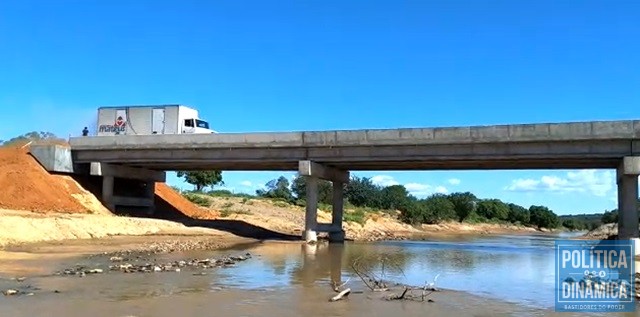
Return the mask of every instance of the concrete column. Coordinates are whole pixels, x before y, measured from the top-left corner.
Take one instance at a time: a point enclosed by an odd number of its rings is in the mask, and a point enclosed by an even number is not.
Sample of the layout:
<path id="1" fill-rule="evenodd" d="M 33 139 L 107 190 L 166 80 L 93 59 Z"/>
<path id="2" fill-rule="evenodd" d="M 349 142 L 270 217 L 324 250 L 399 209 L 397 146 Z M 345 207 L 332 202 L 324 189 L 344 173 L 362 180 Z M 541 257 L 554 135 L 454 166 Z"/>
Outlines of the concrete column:
<path id="1" fill-rule="evenodd" d="M 313 242 L 317 241 L 317 231 L 328 231 L 330 241 L 344 241 L 344 233 L 342 229 L 343 195 L 342 188 L 342 184 L 349 182 L 349 172 L 334 167 L 323 165 L 309 160 L 299 161 L 299 175 L 306 178 L 306 205 L 305 228 L 304 239 L 308 242 Z M 333 203 L 333 219 L 332 224 L 317 224 L 317 197 L 318 179 L 322 179 L 332 181 L 334 190 Z"/>
<path id="2" fill-rule="evenodd" d="M 304 238 L 307 243 L 313 243 L 317 242 L 317 215 L 318 193 L 318 178 L 311 176 L 305 176 L 306 184 L 306 202 L 305 225 Z"/>
<path id="3" fill-rule="evenodd" d="M 329 238 L 330 242 L 344 242 L 345 237 L 345 233 L 342 227 L 343 211 L 344 207 L 343 188 L 344 183 L 337 181 L 333 181 L 333 190 L 332 223 L 332 227 L 329 233 Z"/>
<path id="4" fill-rule="evenodd" d="M 146 198 L 150 199 L 151 203 L 152 204 L 148 207 L 147 214 L 152 215 L 155 213 L 155 181 L 147 181 L 145 187 L 145 198 Z"/>
<path id="5" fill-rule="evenodd" d="M 105 207 L 113 212 L 115 212 L 115 206 L 113 203 L 114 181 L 114 177 L 112 176 L 103 176 L 102 193 L 102 200 Z"/>
<path id="6" fill-rule="evenodd" d="M 625 157 L 622 161 L 617 170 L 618 208 L 618 240 L 632 240 L 635 245 L 635 255 L 640 254 L 640 238 L 638 204 L 638 176 L 640 173 L 640 157 Z"/>
<path id="7" fill-rule="evenodd" d="M 634 175 L 622 175 L 618 177 L 618 204 L 619 220 L 618 225 L 619 229 L 618 233 L 619 239 L 640 238 L 637 204 L 638 194 L 638 177 Z"/>

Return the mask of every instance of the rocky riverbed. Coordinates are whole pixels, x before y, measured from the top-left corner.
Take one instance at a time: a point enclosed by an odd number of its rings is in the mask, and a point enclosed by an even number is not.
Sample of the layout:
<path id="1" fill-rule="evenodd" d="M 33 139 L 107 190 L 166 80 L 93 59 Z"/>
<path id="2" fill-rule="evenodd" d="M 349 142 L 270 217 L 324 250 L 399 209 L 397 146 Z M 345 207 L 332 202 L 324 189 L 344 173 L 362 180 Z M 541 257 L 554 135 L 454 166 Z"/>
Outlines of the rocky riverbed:
<path id="1" fill-rule="evenodd" d="M 239 262 L 247 260 L 251 258 L 251 254 L 247 253 L 243 255 L 227 256 L 219 258 L 192 259 L 178 260 L 170 262 L 160 263 L 154 259 L 150 260 L 141 256 L 136 256 L 132 258 L 127 257 L 115 256 L 110 257 L 110 262 L 118 262 L 107 267 L 110 272 L 135 273 L 170 272 L 180 272 L 184 269 L 199 270 L 198 275 L 203 275 L 201 271 L 208 269 L 229 267 L 234 265 Z M 87 267 L 83 265 L 79 265 L 57 272 L 56 275 L 75 275 L 83 277 L 89 274 L 98 274 L 106 272 L 104 268 Z"/>
<path id="2" fill-rule="evenodd" d="M 219 256 L 221 257 L 179 259 L 171 261 L 160 261 L 152 255 L 158 253 L 168 253 L 180 250 L 189 250 L 193 248 L 197 249 L 195 244 L 182 244 L 172 247 L 166 244 L 158 244 L 156 249 L 148 249 L 144 252 L 130 250 L 86 256 L 87 260 L 93 260 L 102 264 L 91 265 L 79 264 L 56 271 L 51 275 L 55 276 L 78 277 L 84 278 L 91 275 L 100 274 L 131 273 L 146 273 L 151 274 L 155 273 L 170 272 L 176 273 L 187 272 L 195 276 L 208 275 L 207 270 L 222 269 L 234 266 L 240 262 L 246 261 L 252 258 L 251 254 L 247 252 L 240 254 Z M 2 290 L 2 294 L 7 297 L 18 296 L 32 296 L 43 290 L 30 284 L 28 277 L 19 277 L 10 279 L 9 283 L 15 286 Z M 100 260 L 95 257 L 105 257 L 109 260 Z M 59 293 L 58 289 L 46 292 Z"/>

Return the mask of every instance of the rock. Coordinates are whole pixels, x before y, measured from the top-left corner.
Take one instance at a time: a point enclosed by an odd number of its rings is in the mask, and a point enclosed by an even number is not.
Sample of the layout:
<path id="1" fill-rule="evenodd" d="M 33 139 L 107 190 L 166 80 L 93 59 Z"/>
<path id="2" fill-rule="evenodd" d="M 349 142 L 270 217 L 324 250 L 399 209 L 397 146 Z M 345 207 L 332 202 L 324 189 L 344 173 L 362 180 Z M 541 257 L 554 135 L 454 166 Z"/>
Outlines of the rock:
<path id="1" fill-rule="evenodd" d="M 120 262 L 124 260 L 123 257 L 117 256 L 112 256 L 111 258 L 110 256 L 110 261 L 115 262 Z"/>
<path id="2" fill-rule="evenodd" d="M 215 258 L 195 259 L 174 261 L 166 263 L 162 263 L 157 259 L 151 259 L 145 260 L 138 256 L 130 255 L 135 262 L 131 263 L 113 264 L 108 266 L 108 270 L 113 271 L 117 271 L 125 273 L 139 273 L 162 272 L 181 272 L 183 268 L 202 269 L 206 269 L 228 267 L 234 266 L 239 262 L 246 261 L 252 257 L 250 253 L 246 253 L 243 255 L 232 255 Z M 96 274 L 105 272 L 102 268 L 96 268 L 88 269 L 78 264 L 76 267 L 66 269 L 55 274 L 60 275 L 77 275 L 82 277 L 88 274 Z M 114 261 L 114 256 L 108 258 L 113 262 L 120 262 L 120 257 Z M 139 260 L 148 262 L 139 263 Z"/>
<path id="3" fill-rule="evenodd" d="M 3 292 L 3 294 L 6 296 L 16 295 L 20 292 L 18 290 L 12 289 L 8 289 Z"/>

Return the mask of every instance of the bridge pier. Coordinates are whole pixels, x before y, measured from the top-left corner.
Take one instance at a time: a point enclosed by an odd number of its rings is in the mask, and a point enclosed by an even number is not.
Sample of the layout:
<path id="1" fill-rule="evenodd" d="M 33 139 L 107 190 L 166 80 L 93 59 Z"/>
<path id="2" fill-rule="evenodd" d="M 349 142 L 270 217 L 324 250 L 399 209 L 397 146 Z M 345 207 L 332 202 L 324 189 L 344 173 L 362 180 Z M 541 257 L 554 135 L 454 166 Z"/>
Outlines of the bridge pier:
<path id="1" fill-rule="evenodd" d="M 119 165 L 99 163 L 91 163 L 89 171 L 90 175 L 102 177 L 102 202 L 111 212 L 116 212 L 116 206 L 123 206 L 145 208 L 147 216 L 155 213 L 155 182 L 164 182 L 166 178 L 165 172 L 156 171 Z M 132 186 L 136 187 L 135 195 L 130 194 L 123 196 L 124 192 L 128 192 L 127 188 Z M 126 185 L 119 195 L 116 186 Z M 120 185 L 116 185 L 116 179 L 118 179 Z M 139 185 L 144 186 L 141 190 Z M 132 182 L 137 181 L 138 183 Z"/>
<path id="2" fill-rule="evenodd" d="M 618 208 L 618 239 L 623 240 L 632 239 L 635 243 L 635 253 L 640 255 L 640 238 L 638 204 L 638 177 L 640 174 L 640 157 L 624 157 L 617 170 Z"/>
<path id="3" fill-rule="evenodd" d="M 299 174 L 305 178 L 306 184 L 306 198 L 305 229 L 302 238 L 308 243 L 312 243 L 317 242 L 317 232 L 328 232 L 330 242 L 343 242 L 345 238 L 345 233 L 342 227 L 342 222 L 344 203 L 344 184 L 348 183 L 349 179 L 349 172 L 339 169 L 323 165 L 307 160 L 305 161 L 299 161 Z M 331 224 L 317 223 L 318 194 L 318 183 L 319 179 L 332 181 L 333 185 L 332 214 L 332 220 Z"/>

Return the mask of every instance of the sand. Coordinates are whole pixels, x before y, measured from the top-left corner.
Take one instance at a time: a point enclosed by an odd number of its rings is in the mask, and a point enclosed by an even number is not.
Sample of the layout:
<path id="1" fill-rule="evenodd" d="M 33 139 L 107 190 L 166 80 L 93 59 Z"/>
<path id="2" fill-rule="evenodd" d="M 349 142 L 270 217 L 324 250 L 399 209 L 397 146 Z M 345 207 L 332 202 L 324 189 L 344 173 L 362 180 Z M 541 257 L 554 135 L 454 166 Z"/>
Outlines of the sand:
<path id="1" fill-rule="evenodd" d="M 171 234 L 190 235 L 200 235 L 223 234 L 219 230 L 197 227 L 188 227 L 180 223 L 166 220 L 140 218 L 120 217 L 111 215 L 55 214 L 40 215 L 36 214 L 26 215 L 21 211 L 0 210 L 0 247 L 5 247 L 11 245 L 48 241 L 60 241 L 70 239 L 96 239 L 114 236 L 130 236 Z"/>

